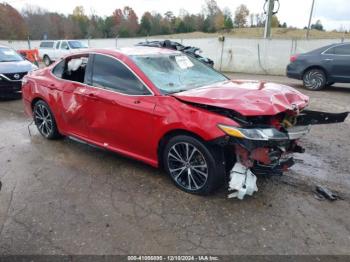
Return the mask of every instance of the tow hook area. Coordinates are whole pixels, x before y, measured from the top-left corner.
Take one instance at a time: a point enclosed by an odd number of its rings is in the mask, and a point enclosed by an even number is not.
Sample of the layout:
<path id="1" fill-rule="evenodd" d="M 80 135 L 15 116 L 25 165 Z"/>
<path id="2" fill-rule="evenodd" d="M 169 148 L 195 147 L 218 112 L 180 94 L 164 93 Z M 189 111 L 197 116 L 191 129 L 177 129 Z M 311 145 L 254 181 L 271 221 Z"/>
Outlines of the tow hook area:
<path id="1" fill-rule="evenodd" d="M 234 191 L 227 196 L 230 198 L 236 198 L 243 200 L 245 195 L 251 195 L 258 190 L 256 183 L 257 179 L 256 175 L 280 175 L 295 163 L 294 162 L 293 158 L 288 156 L 290 152 L 301 152 L 303 148 L 299 146 L 293 141 L 293 144 L 288 146 L 288 150 L 285 146 L 280 145 L 276 147 L 260 147 L 250 150 L 241 145 L 236 144 L 234 147 L 237 161 L 230 172 L 229 191 Z"/>
<path id="2" fill-rule="evenodd" d="M 239 162 L 236 162 L 236 163 L 230 173 L 229 190 L 230 191 L 235 191 L 227 196 L 230 198 L 234 198 L 237 197 L 238 199 L 243 200 L 244 196 L 247 195 L 251 195 L 258 190 L 256 183 L 257 178 L 256 177 L 249 169 Z"/>

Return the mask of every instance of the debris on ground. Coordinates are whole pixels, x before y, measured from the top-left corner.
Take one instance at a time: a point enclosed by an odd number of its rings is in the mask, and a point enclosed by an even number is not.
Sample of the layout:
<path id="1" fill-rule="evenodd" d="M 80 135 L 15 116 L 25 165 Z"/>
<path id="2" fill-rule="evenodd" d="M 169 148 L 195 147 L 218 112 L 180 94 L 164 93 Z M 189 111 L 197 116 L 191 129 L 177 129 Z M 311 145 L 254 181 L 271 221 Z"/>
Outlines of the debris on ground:
<path id="1" fill-rule="evenodd" d="M 239 162 L 237 162 L 231 171 L 230 174 L 229 191 L 235 191 L 227 196 L 230 198 L 234 198 L 237 197 L 238 199 L 243 200 L 243 199 L 246 194 L 249 195 L 253 195 L 254 192 L 258 191 L 258 189 L 256 183 L 257 178 L 256 177 L 250 170 L 250 169 L 246 167 Z"/>
<path id="2" fill-rule="evenodd" d="M 327 188 L 322 186 L 316 186 L 315 194 L 315 198 L 322 201 L 323 200 L 327 199 L 331 201 L 334 201 L 340 199 L 344 199 L 337 194 L 333 192 Z"/>

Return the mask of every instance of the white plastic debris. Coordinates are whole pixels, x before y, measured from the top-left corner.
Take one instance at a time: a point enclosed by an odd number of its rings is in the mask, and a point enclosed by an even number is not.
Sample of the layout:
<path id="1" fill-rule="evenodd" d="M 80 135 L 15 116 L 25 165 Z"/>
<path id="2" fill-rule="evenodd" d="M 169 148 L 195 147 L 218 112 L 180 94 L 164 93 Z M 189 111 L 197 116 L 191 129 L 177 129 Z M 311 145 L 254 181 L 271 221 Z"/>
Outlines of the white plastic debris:
<path id="1" fill-rule="evenodd" d="M 237 197 L 238 199 L 243 200 L 244 196 L 247 195 L 251 195 L 258 190 L 256 183 L 257 178 L 256 177 L 250 170 L 250 169 L 244 166 L 239 162 L 237 162 L 234 166 L 230 173 L 229 191 L 235 191 L 227 196 L 230 198 L 234 198 Z"/>

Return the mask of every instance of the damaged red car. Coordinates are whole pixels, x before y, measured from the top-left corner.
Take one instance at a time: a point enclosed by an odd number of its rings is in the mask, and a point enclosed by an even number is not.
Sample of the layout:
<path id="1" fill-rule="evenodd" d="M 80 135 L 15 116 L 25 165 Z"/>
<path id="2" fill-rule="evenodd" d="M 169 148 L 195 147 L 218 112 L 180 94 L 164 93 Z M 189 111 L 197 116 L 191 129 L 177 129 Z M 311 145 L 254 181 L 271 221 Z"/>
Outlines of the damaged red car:
<path id="1" fill-rule="evenodd" d="M 55 139 L 65 135 L 142 161 L 155 167 L 163 167 L 176 186 L 187 192 L 199 194 L 209 194 L 228 181 L 232 197 L 242 198 L 247 194 L 251 195 L 256 189 L 256 174 L 280 174 L 294 164 L 292 154 L 305 152 L 298 140 L 309 132 L 310 125 L 342 122 L 348 116 L 348 112 L 335 114 L 306 110 L 309 98 L 291 87 L 272 83 L 230 80 L 225 76 L 195 59 L 177 51 L 146 47 L 133 47 L 113 50 L 89 50 L 85 52 L 67 56 L 49 67 L 35 71 L 24 77 L 22 89 L 25 110 L 33 119 L 40 133 L 47 139 Z"/>

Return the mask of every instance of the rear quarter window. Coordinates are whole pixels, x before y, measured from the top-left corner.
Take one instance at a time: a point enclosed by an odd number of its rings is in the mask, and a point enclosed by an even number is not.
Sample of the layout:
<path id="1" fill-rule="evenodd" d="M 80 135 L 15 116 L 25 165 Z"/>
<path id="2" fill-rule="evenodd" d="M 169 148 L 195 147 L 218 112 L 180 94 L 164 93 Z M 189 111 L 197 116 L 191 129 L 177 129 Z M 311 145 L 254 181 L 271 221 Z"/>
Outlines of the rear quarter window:
<path id="1" fill-rule="evenodd" d="M 41 42 L 40 44 L 40 48 L 53 48 L 54 44 L 54 42 L 52 41 L 48 41 L 50 42 Z"/>
<path id="2" fill-rule="evenodd" d="M 350 45 L 348 44 L 344 45 L 342 45 L 334 47 L 334 53 L 337 55 L 350 55 Z"/>
<path id="3" fill-rule="evenodd" d="M 334 53 L 334 47 L 333 47 L 331 48 L 330 48 L 324 52 L 324 54 L 333 55 Z"/>

